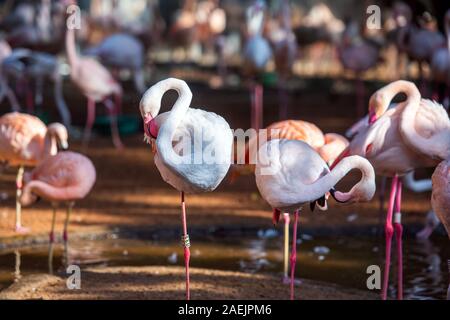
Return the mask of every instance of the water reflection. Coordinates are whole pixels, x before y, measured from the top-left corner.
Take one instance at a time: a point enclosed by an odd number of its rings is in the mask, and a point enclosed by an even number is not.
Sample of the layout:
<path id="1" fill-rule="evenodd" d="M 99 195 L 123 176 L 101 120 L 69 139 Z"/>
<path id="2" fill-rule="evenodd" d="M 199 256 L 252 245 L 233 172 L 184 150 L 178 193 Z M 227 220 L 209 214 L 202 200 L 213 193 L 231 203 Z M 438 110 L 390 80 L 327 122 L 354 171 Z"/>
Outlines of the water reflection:
<path id="1" fill-rule="evenodd" d="M 384 265 L 382 250 L 385 244 L 377 239 L 341 237 L 313 237 L 300 235 L 301 240 L 298 246 L 299 255 L 296 274 L 300 277 L 331 282 L 350 287 L 366 290 L 366 267 L 372 264 Z M 167 265 L 169 257 L 171 264 L 182 265 L 182 259 L 176 259 L 182 252 L 178 242 L 153 241 L 136 239 L 121 239 L 116 236 L 101 240 L 72 240 L 68 251 L 61 245 L 55 245 L 54 262 L 55 272 L 63 272 L 67 263 L 76 264 L 81 266 L 98 265 L 120 266 Z M 193 239 L 193 257 L 191 261 L 193 267 L 240 271 L 252 273 L 267 272 L 282 276 L 283 267 L 283 239 L 281 235 L 265 237 L 253 236 L 218 238 L 210 237 Z M 425 241 L 407 239 L 404 243 L 404 290 L 406 299 L 445 299 L 448 283 L 447 265 L 445 257 L 450 256 L 450 248 L 447 244 L 448 240 L 443 237 Z M 17 250 L 0 252 L 0 289 L 16 281 L 25 275 L 48 272 L 48 246 L 39 246 Z M 396 298 L 396 263 L 393 263 L 391 283 L 389 294 L 391 298 Z"/>

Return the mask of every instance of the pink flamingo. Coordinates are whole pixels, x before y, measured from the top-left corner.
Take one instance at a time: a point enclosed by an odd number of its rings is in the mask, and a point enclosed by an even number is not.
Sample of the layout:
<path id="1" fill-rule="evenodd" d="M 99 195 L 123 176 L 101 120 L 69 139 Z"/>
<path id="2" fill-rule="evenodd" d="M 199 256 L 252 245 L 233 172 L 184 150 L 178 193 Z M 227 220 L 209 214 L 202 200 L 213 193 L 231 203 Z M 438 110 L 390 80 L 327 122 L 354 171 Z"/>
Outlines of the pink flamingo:
<path id="1" fill-rule="evenodd" d="M 244 73 L 251 78 L 250 93 L 251 91 L 251 127 L 255 129 L 261 128 L 263 124 L 263 87 L 255 78 L 262 74 L 265 69 L 267 64 L 272 57 L 272 51 L 268 42 L 262 35 L 264 26 L 265 6 L 264 2 L 260 0 L 256 0 L 253 5 L 248 8 L 246 12 L 247 26 L 247 41 L 243 52 L 244 58 Z"/>
<path id="2" fill-rule="evenodd" d="M 156 152 L 154 157 L 155 163 L 163 179 L 181 193 L 181 199 L 183 230 L 182 242 L 184 246 L 184 251 L 186 274 L 186 299 L 190 300 L 189 278 L 190 242 L 187 230 L 186 214 L 184 197 L 185 193 L 211 192 L 219 185 L 227 173 L 230 167 L 233 136 L 230 128 L 227 122 L 217 114 L 197 109 L 190 108 L 192 94 L 187 84 L 181 80 L 171 78 L 159 82 L 146 91 L 140 103 L 140 111 L 144 121 L 145 140 L 153 145 Z M 159 114 L 163 95 L 170 90 L 178 91 L 179 97 L 169 112 Z M 194 147 L 194 137 L 200 137 L 200 139 L 196 139 L 194 148 L 185 148 L 187 144 Z"/>
<path id="3" fill-rule="evenodd" d="M 365 97 L 364 83 L 361 74 L 373 67 L 379 62 L 379 48 L 375 43 L 363 38 L 360 33 L 356 22 L 352 21 L 347 25 L 342 38 L 342 42 L 338 48 L 339 56 L 341 62 L 345 69 L 352 70 L 356 75 L 357 107 L 358 116 L 362 116 L 364 108 L 364 95 Z"/>
<path id="4" fill-rule="evenodd" d="M 450 239 L 450 160 L 445 160 L 439 164 L 434 173 L 432 177 L 433 187 L 432 196 L 431 200 L 432 206 L 440 220 L 443 224 Z M 450 300 L 450 283 L 447 292 L 447 300 Z M 449 273 L 450 271 L 450 260 L 448 260 Z"/>
<path id="5" fill-rule="evenodd" d="M 0 160 L 7 163 L 12 166 L 18 166 L 19 168 L 16 180 L 16 215 L 15 230 L 18 232 L 27 232 L 26 228 L 22 227 L 21 216 L 21 206 L 19 200 L 22 193 L 24 167 L 29 166 L 33 167 L 50 155 L 55 155 L 57 152 L 57 143 L 65 150 L 68 146 L 67 140 L 68 136 L 67 130 L 62 124 L 56 123 L 51 124 L 47 127 L 39 118 L 31 115 L 14 112 L 3 115 L 0 119 Z"/>
<path id="6" fill-rule="evenodd" d="M 416 180 L 414 176 L 414 170 L 402 176 L 402 180 L 403 186 L 416 193 L 420 193 L 430 191 L 432 190 L 431 179 Z M 439 221 L 434 211 L 431 210 L 427 213 L 425 225 L 416 235 L 417 238 L 422 239 L 428 239 L 439 224 Z M 345 134 L 347 138 L 351 139 L 359 132 L 365 130 L 370 126 L 369 121 L 369 114 L 358 121 L 347 130 Z M 382 221 L 382 217 L 384 214 L 384 203 L 387 177 L 382 176 L 379 192 L 379 201 L 380 221 Z M 388 109 L 395 108 L 398 104 L 391 103 Z"/>
<path id="7" fill-rule="evenodd" d="M 422 99 L 420 93 L 415 85 L 410 82 L 400 80 L 390 84 L 376 92 L 371 98 L 369 104 L 369 121 L 370 125 L 356 135 L 348 147 L 335 162 L 350 154 L 364 156 L 372 163 L 377 173 L 382 176 L 393 177 L 385 226 L 386 240 L 386 260 L 385 265 L 382 298 L 387 299 L 392 238 L 395 229 L 398 255 L 398 298 L 403 299 L 402 243 L 401 200 L 402 183 L 398 178 L 417 168 L 436 166 L 439 161 L 450 157 L 450 121 L 444 108 L 430 100 Z M 406 101 L 400 103 L 394 108 L 388 109 L 392 99 L 399 93 L 405 93 L 407 97 Z M 391 223 L 394 216 L 394 225 Z"/>
<path id="8" fill-rule="evenodd" d="M 63 239 L 66 253 L 67 255 L 68 229 L 70 215 L 75 202 L 86 197 L 92 188 L 96 180 L 96 171 L 94 166 L 90 160 L 82 154 L 66 151 L 46 158 L 42 161 L 30 172 L 24 174 L 24 186 L 22 195 L 20 197 L 20 203 L 24 206 L 28 206 L 35 202 L 41 197 L 51 202 L 53 207 L 53 214 L 51 230 L 49 234 L 49 265 L 50 273 L 52 273 L 52 268 L 54 237 L 54 233 L 57 203 L 63 202 L 67 204 L 67 210 L 63 233 Z"/>
<path id="9" fill-rule="evenodd" d="M 293 65 L 297 56 L 297 41 L 294 32 L 292 31 L 289 0 L 283 0 L 281 6 L 280 11 L 278 14 L 278 22 L 279 26 L 270 31 L 270 40 L 274 49 L 275 64 L 278 74 L 278 81 L 279 99 L 280 103 L 279 108 L 279 119 L 287 119 L 287 109 L 288 105 L 287 101 L 286 84 L 287 80 L 292 73 Z"/>
<path id="10" fill-rule="evenodd" d="M 295 213 L 294 228 L 290 261 L 291 279 L 291 299 L 294 299 L 294 279 L 296 259 L 297 230 L 299 210 L 308 202 L 313 208 L 316 203 L 320 206 L 326 207 L 326 197 L 329 192 L 339 202 L 347 203 L 361 201 L 369 201 L 375 193 L 375 173 L 370 163 L 362 157 L 354 156 L 346 158 L 330 171 L 329 167 L 314 149 L 303 141 L 293 140 L 273 139 L 262 146 L 259 151 L 261 158 L 256 165 L 255 173 L 257 186 L 262 196 L 274 210 L 274 221 L 278 220 L 281 212 Z M 362 178 L 348 193 L 342 193 L 334 190 L 334 186 L 353 169 L 359 169 L 362 173 Z M 264 155 L 261 156 L 261 148 Z"/>
<path id="11" fill-rule="evenodd" d="M 120 139 L 117 121 L 117 116 L 120 110 L 122 91 L 120 84 L 116 81 L 108 70 L 101 64 L 93 58 L 86 57 L 82 57 L 77 54 L 75 43 L 75 30 L 69 27 L 66 33 L 66 49 L 71 70 L 71 79 L 87 98 L 87 118 L 84 135 L 84 144 L 88 144 L 95 119 L 95 107 L 97 102 L 103 102 L 107 109 L 109 114 L 112 137 L 113 142 L 116 148 L 121 149 L 123 145 Z M 115 97 L 115 103 L 110 99 L 111 95 Z"/>
<path id="12" fill-rule="evenodd" d="M 315 124 L 300 120 L 286 120 L 271 124 L 266 128 L 267 134 L 267 140 L 280 139 L 304 141 L 314 149 L 328 165 L 331 165 L 334 161 L 349 144 L 348 140 L 344 137 L 335 133 L 330 133 L 324 134 Z M 254 163 L 256 163 L 256 155 L 259 141 L 255 135 L 246 145 L 245 154 L 245 166 L 239 165 L 234 166 L 230 179 L 232 183 L 240 174 L 254 172 Z M 289 283 L 288 270 L 289 230 L 290 218 L 289 213 L 283 213 L 284 224 L 284 256 L 283 283 Z M 327 210 L 325 203 L 318 204 L 320 210 Z M 238 163 L 237 156 L 234 161 Z"/>

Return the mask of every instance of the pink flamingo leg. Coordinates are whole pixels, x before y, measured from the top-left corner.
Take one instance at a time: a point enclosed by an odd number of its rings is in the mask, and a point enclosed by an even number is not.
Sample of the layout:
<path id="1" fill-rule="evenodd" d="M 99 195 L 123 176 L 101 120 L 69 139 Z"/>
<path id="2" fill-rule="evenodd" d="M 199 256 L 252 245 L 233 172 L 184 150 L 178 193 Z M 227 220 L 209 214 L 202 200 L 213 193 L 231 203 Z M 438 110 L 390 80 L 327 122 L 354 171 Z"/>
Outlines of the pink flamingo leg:
<path id="1" fill-rule="evenodd" d="M 190 279 L 189 273 L 190 251 L 190 243 L 189 236 L 187 232 L 186 210 L 185 206 L 184 193 L 185 192 L 181 192 L 182 217 L 183 231 L 182 242 L 184 246 L 185 271 L 186 273 L 186 300 L 190 300 Z"/>
<path id="2" fill-rule="evenodd" d="M 284 260 L 283 273 L 283 283 L 287 284 L 288 283 L 289 283 L 288 269 L 289 267 L 288 263 L 289 257 L 289 230 L 290 218 L 289 213 L 285 213 L 283 214 L 284 222 L 284 257 L 283 262 Z"/>
<path id="3" fill-rule="evenodd" d="M 293 231 L 292 249 L 291 253 L 290 262 L 291 273 L 290 294 L 290 299 L 294 301 L 294 292 L 295 278 L 294 280 L 295 273 L 295 269 L 297 257 L 297 253 L 296 249 L 297 243 L 297 236 L 298 216 L 299 214 L 297 210 L 295 213 L 295 217 Z"/>
<path id="4" fill-rule="evenodd" d="M 401 222 L 401 209 L 402 187 L 402 182 L 399 180 L 397 184 L 396 196 L 395 205 L 396 211 L 394 215 L 394 227 L 396 238 L 397 247 L 398 263 L 398 295 L 397 293 L 398 300 L 403 300 L 403 269 L 402 240 L 403 228 Z"/>
<path id="5" fill-rule="evenodd" d="M 95 119 L 95 107 L 96 109 L 95 101 L 89 98 L 88 97 L 87 104 L 87 118 L 84 133 L 83 144 L 86 148 L 89 143 L 90 138 L 92 129 Z"/>
<path id="6" fill-rule="evenodd" d="M 121 142 L 118 125 L 117 120 L 117 115 L 118 105 L 113 103 L 112 102 L 111 100 L 107 99 L 104 102 L 109 114 L 110 119 L 110 123 L 112 138 L 114 146 L 118 149 L 123 149 L 124 147 L 123 143 Z"/>
<path id="7" fill-rule="evenodd" d="M 388 209 L 385 226 L 386 245 L 385 252 L 385 265 L 383 285 L 382 292 L 382 299 L 385 300 L 387 299 L 387 294 L 389 279 L 390 262 L 391 254 L 391 250 L 393 231 L 392 221 L 394 201 L 395 199 L 395 193 L 398 181 L 398 176 L 396 175 L 392 178 L 392 183 L 390 196 Z"/>

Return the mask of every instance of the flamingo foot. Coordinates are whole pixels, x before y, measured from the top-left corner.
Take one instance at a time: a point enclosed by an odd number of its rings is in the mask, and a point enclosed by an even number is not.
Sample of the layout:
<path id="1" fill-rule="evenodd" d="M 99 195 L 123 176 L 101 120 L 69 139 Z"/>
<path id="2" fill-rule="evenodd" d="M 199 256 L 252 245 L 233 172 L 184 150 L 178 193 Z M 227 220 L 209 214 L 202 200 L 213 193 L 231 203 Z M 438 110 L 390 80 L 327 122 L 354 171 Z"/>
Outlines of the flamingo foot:
<path id="1" fill-rule="evenodd" d="M 15 232 L 19 234 L 27 234 L 29 233 L 31 229 L 27 227 L 20 226 L 16 226 L 15 228 Z"/>
<path id="2" fill-rule="evenodd" d="M 283 284 L 287 285 L 291 284 L 291 280 L 289 276 L 284 276 L 282 281 L 283 283 Z M 302 284 L 302 281 L 299 279 L 294 279 L 294 282 L 295 286 L 298 286 Z"/>

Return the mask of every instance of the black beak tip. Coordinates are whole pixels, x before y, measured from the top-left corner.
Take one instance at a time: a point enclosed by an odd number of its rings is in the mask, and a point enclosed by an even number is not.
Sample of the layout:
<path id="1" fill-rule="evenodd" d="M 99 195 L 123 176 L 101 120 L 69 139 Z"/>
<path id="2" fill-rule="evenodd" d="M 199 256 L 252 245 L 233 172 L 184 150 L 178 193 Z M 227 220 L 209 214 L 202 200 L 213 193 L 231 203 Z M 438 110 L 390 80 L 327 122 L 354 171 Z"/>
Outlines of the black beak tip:
<path id="1" fill-rule="evenodd" d="M 310 202 L 310 208 L 311 212 L 315 212 L 314 211 L 316 205 L 316 202 L 314 201 L 312 202 Z"/>

